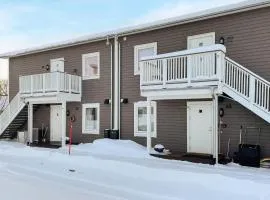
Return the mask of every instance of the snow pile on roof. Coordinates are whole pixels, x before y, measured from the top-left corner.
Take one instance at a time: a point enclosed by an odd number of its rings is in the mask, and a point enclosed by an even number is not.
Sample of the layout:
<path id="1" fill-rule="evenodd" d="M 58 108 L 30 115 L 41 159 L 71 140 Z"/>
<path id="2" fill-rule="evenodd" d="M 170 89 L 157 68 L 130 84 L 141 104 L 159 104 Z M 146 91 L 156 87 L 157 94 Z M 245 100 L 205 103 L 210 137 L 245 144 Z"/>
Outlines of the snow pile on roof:
<path id="1" fill-rule="evenodd" d="M 96 140 L 92 143 L 85 144 L 81 144 L 77 146 L 72 146 L 72 151 L 76 153 L 80 152 L 89 153 L 97 155 L 108 155 L 122 157 L 129 157 L 144 158 L 149 157 L 149 156 L 145 147 L 138 144 L 132 141 L 128 140 L 119 140 L 103 139 L 100 139 Z"/>
<path id="2" fill-rule="evenodd" d="M 232 12 L 236 12 L 240 10 L 253 9 L 251 8 L 266 6 L 270 6 L 270 0 L 248 0 L 242 2 L 215 8 L 193 13 L 176 17 L 166 19 L 144 24 L 133 26 L 118 29 L 106 32 L 95 34 L 88 35 L 81 37 L 65 41 L 55 43 L 21 50 L 0 54 L 0 58 L 10 57 L 14 57 L 22 55 L 40 52 L 70 46 L 76 45 L 87 42 L 106 39 L 107 37 L 111 37 L 115 35 L 125 35 L 136 32 L 145 31 L 151 29 L 155 29 L 166 26 L 170 26 L 179 23 L 187 23 L 193 20 L 200 20 L 209 18 L 214 17 L 217 15 L 224 15 Z"/>

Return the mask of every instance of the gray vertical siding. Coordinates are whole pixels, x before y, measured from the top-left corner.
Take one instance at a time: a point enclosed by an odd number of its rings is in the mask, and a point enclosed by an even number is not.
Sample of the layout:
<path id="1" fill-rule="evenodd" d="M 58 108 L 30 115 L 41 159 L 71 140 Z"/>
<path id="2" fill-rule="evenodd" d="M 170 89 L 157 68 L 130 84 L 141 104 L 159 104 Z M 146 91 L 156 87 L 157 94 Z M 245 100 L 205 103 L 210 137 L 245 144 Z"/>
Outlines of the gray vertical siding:
<path id="1" fill-rule="evenodd" d="M 222 131 L 221 136 L 221 152 L 226 153 L 228 149 L 228 144 L 229 138 L 231 142 L 230 149 L 230 154 L 233 155 L 233 152 L 237 151 L 239 142 L 240 127 L 243 126 L 244 130 L 247 127 L 254 127 L 261 128 L 261 132 L 262 133 L 258 134 L 258 130 L 254 129 L 248 129 L 248 133 L 246 138 L 243 130 L 243 142 L 254 144 L 260 144 L 262 148 L 262 156 L 270 156 L 270 124 L 263 120 L 259 117 L 238 103 L 234 101 L 227 99 L 219 103 L 219 107 L 224 109 L 224 117 L 221 118 L 221 121 L 226 124 L 226 128 L 221 128 Z M 257 136 L 260 136 L 259 141 Z"/>
<path id="2" fill-rule="evenodd" d="M 100 51 L 100 79 L 88 80 L 82 81 L 82 102 L 75 103 L 69 102 L 67 104 L 67 110 L 70 110 L 70 114 L 75 116 L 76 120 L 73 127 L 74 138 L 74 142 L 90 142 L 97 138 L 102 137 L 102 135 L 82 134 L 82 104 L 87 103 L 100 103 L 100 132 L 102 133 L 104 128 L 110 128 L 110 105 L 104 105 L 104 99 L 110 98 L 111 92 L 111 62 L 110 64 L 111 58 L 110 46 L 106 46 L 105 42 L 98 42 L 61 49 L 23 56 L 10 59 L 9 77 L 10 87 L 10 100 L 17 94 L 19 86 L 19 75 L 26 75 L 42 73 L 46 73 L 46 71 L 41 67 L 50 63 L 50 59 L 64 57 L 65 61 L 65 72 L 73 74 L 75 69 L 77 70 L 77 75 L 81 75 L 82 71 L 82 54 Z M 35 112 L 34 119 L 34 127 L 40 128 L 42 122 L 50 126 L 50 112 L 42 106 L 40 109 Z"/>

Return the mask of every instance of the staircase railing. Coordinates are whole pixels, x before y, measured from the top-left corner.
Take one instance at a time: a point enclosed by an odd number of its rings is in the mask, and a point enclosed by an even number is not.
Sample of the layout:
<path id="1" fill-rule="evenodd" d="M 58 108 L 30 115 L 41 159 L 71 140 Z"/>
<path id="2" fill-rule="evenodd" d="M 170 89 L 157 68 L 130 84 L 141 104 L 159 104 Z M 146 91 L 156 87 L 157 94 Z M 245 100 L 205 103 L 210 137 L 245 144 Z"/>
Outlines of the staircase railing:
<path id="1" fill-rule="evenodd" d="M 270 111 L 270 82 L 262 78 L 244 67 L 227 57 L 225 58 L 224 81 L 223 79 L 224 84 L 234 91 L 239 95 L 240 95 L 252 104 L 258 107 L 263 110 L 263 111 L 268 112 Z"/>
<path id="2" fill-rule="evenodd" d="M 12 100 L 3 112 L 1 113 L 0 118 L 0 136 L 8 126 L 15 118 L 22 109 L 24 108 L 25 104 L 21 99 L 20 96 L 19 92 Z"/>

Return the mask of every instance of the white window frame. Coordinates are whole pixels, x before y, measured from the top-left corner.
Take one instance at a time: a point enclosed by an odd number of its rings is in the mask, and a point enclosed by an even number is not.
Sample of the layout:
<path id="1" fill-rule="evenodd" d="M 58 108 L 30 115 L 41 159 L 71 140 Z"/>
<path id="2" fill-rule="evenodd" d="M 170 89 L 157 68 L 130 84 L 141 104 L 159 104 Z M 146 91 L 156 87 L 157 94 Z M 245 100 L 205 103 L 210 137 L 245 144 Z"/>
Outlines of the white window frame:
<path id="1" fill-rule="evenodd" d="M 95 79 L 99 79 L 100 77 L 100 52 L 96 52 L 92 53 L 82 54 L 82 79 L 84 80 Z M 88 58 L 95 57 L 97 56 L 98 58 L 98 75 L 94 76 L 85 76 L 85 60 Z"/>
<path id="2" fill-rule="evenodd" d="M 191 40 L 201 38 L 208 37 L 208 36 L 212 37 L 213 41 L 212 41 L 214 46 L 215 42 L 216 36 L 215 32 L 208 32 L 210 33 L 206 33 L 197 35 L 188 36 L 187 39 L 187 49 L 190 49 L 190 44 Z"/>
<path id="3" fill-rule="evenodd" d="M 134 136 L 137 137 L 147 137 L 147 132 L 145 131 L 139 131 L 138 128 L 138 108 L 141 107 L 147 107 L 147 101 L 142 101 L 138 102 L 135 102 L 134 105 Z M 156 138 L 157 136 L 157 103 L 153 101 L 151 103 L 152 108 L 153 106 L 154 122 L 154 131 L 152 133 L 152 137 Z"/>
<path id="4" fill-rule="evenodd" d="M 83 104 L 82 107 L 83 108 L 82 111 L 82 133 L 85 134 L 100 134 L 100 104 L 98 103 L 86 103 L 88 104 Z M 87 130 L 85 129 L 85 125 L 86 109 L 89 108 L 96 108 L 97 110 L 97 130 L 93 131 Z"/>
<path id="5" fill-rule="evenodd" d="M 52 72 L 52 68 L 53 64 L 51 63 L 55 62 L 59 62 L 63 63 L 63 71 L 56 71 L 59 72 L 65 72 L 65 62 L 64 57 L 60 57 L 62 58 L 58 58 L 50 59 L 50 72 Z"/>
<path id="6" fill-rule="evenodd" d="M 138 75 L 140 74 L 139 63 L 138 56 L 139 50 L 150 48 L 154 48 L 155 54 L 156 56 L 157 52 L 157 42 L 152 42 L 154 43 L 150 43 L 138 45 L 134 46 L 134 75 Z"/>

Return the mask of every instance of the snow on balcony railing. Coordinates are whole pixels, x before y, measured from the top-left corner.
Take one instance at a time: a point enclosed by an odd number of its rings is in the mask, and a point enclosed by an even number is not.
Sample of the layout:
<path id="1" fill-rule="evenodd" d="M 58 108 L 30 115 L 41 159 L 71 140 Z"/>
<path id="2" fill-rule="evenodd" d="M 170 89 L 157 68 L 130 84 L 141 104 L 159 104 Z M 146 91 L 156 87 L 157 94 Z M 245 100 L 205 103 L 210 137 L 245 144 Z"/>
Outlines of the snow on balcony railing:
<path id="1" fill-rule="evenodd" d="M 221 77 L 220 72 L 221 74 L 222 60 L 224 63 L 224 59 L 226 48 L 222 45 L 212 45 L 214 46 L 202 47 L 194 49 L 159 55 L 150 57 L 143 58 L 140 62 L 140 66 L 141 86 L 154 85 L 162 85 L 166 86 L 167 84 L 199 82 L 200 81 L 219 80 Z"/>
<path id="2" fill-rule="evenodd" d="M 57 93 L 61 92 L 68 93 L 80 94 L 81 92 L 81 78 L 80 76 L 72 75 L 61 72 L 52 72 L 50 73 L 38 74 L 25 76 L 21 76 L 19 80 L 20 86 L 20 94 L 33 96 L 35 94 L 40 94 Z"/>

